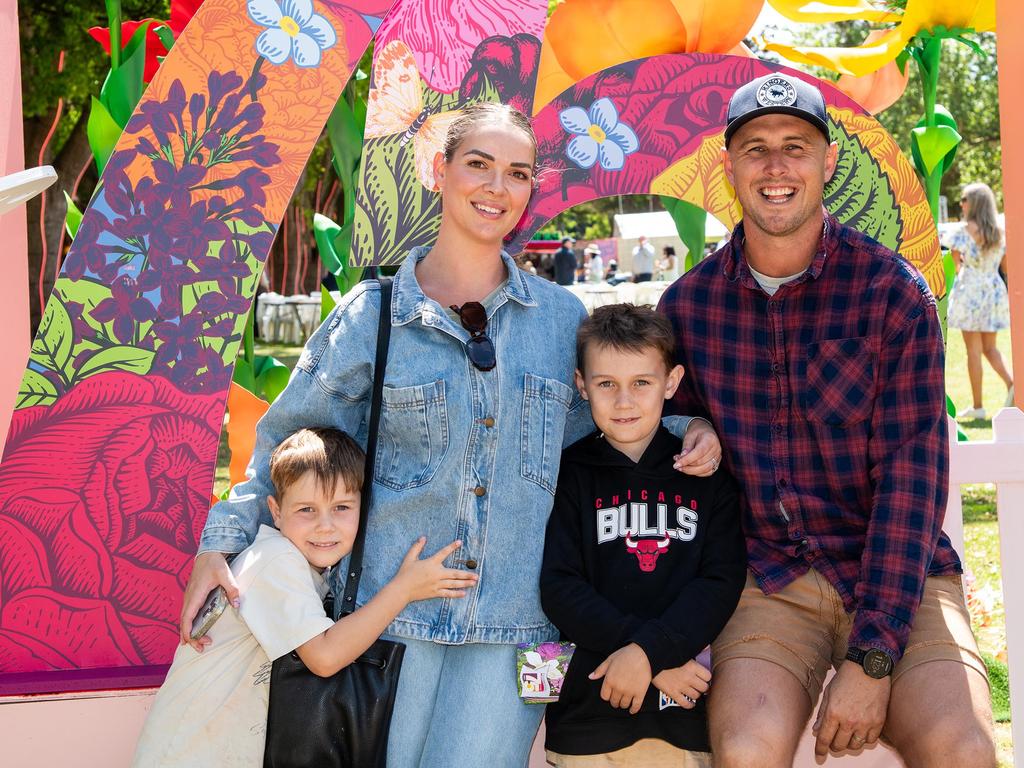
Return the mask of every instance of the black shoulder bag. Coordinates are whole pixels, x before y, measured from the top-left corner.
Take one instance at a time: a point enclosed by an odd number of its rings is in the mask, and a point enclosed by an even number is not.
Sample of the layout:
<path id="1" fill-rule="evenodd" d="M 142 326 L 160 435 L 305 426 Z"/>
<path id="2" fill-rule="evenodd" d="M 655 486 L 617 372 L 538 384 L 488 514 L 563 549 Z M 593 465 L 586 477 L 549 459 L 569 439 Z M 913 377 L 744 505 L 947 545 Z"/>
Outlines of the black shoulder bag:
<path id="1" fill-rule="evenodd" d="M 271 674 L 264 768 L 386 768 L 388 735 L 405 646 L 400 643 L 378 639 L 363 655 L 331 677 L 319 677 L 308 670 L 294 651 L 274 661 Z M 370 503 L 383 385 L 390 333 L 391 279 L 381 279 L 381 306 L 366 454 L 364 487 L 362 492 L 359 530 L 351 553 L 341 613 L 344 617 L 354 611 L 361 572 L 367 520 Z"/>

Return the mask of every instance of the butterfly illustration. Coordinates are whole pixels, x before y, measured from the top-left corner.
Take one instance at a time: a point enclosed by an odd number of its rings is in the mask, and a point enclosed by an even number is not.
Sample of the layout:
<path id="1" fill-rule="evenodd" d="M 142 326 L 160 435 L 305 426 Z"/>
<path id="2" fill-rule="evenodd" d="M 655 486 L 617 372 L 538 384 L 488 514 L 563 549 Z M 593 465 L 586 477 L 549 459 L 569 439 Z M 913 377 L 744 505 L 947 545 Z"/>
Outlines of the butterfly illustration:
<path id="1" fill-rule="evenodd" d="M 369 93 L 365 133 L 366 138 L 377 138 L 403 133 L 399 146 L 404 147 L 411 141 L 413 145 L 416 174 L 421 184 L 429 190 L 437 190 L 434 179 L 433 162 L 436 153 L 442 150 L 450 124 L 461 114 L 460 109 L 431 114 L 424 107 L 423 91 L 424 87 L 413 55 L 404 42 L 395 40 L 386 45 L 376 57 L 374 64 L 374 86 Z"/>

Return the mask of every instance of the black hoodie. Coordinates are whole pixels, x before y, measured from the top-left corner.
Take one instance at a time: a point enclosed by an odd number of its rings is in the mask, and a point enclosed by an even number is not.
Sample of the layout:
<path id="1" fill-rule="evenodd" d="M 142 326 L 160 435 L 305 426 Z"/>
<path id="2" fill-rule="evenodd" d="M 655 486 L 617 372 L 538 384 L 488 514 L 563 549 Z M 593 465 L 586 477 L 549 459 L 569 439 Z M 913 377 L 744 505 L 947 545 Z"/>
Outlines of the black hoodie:
<path id="1" fill-rule="evenodd" d="M 639 714 L 613 707 L 599 697 L 603 681 L 587 678 L 613 651 L 635 642 L 646 652 L 653 674 L 688 663 L 717 636 L 734 610 L 743 587 L 747 562 L 735 483 L 722 468 L 707 479 L 680 474 L 671 466 L 680 441 L 661 427 L 637 464 L 595 432 L 564 450 L 554 505 L 547 529 L 540 583 L 543 610 L 566 639 L 578 644 L 558 700 L 546 708 L 546 749 L 568 755 L 602 754 L 625 748 L 643 738 L 658 738 L 685 750 L 708 751 L 705 696 L 694 709 L 661 706 L 658 689 L 651 685 Z"/>

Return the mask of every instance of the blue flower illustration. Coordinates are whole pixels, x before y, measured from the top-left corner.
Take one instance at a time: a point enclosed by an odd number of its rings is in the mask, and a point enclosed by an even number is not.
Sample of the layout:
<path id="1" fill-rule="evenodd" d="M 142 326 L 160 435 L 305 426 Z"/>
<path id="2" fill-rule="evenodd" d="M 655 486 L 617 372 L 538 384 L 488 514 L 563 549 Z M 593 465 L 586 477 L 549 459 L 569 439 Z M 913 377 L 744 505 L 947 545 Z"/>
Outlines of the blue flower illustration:
<path id="1" fill-rule="evenodd" d="M 566 153 L 569 159 L 583 169 L 591 168 L 597 160 L 605 171 L 618 171 L 624 167 L 625 156 L 639 149 L 639 141 L 633 129 L 619 121 L 617 110 L 609 98 L 603 97 L 594 102 L 587 112 L 577 106 L 567 108 L 560 113 L 559 120 L 564 129 L 574 135 L 567 145 Z"/>
<path id="2" fill-rule="evenodd" d="M 257 38 L 256 51 L 276 66 L 291 58 L 298 67 L 315 67 L 320 64 L 322 52 L 337 43 L 337 35 L 324 16 L 313 13 L 313 0 L 248 0 L 247 5 L 248 12 L 253 21 L 267 28 Z"/>

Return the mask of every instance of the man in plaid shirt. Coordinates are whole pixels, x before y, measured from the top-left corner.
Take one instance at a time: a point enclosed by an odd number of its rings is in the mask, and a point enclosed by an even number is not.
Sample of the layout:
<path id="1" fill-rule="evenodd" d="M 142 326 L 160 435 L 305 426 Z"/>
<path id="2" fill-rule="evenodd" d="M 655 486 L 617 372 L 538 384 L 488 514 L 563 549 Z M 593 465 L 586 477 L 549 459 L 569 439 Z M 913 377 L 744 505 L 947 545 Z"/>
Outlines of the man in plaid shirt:
<path id="1" fill-rule="evenodd" d="M 749 566 L 747 585 L 735 614 L 713 647 L 714 677 L 708 715 L 716 766 L 789 766 L 830 665 L 838 672 L 824 692 L 815 723 L 817 755 L 860 749 L 884 736 L 911 766 L 996 766 L 987 678 L 964 604 L 960 561 L 940 528 L 948 492 L 948 454 L 941 336 L 934 298 L 918 272 L 893 252 L 833 218 L 822 208 L 823 188 L 836 167 L 838 148 L 830 139 L 824 100 L 815 86 L 775 73 L 740 87 L 729 104 L 723 164 L 745 213 L 730 242 L 666 291 L 660 305 L 678 333 L 678 356 L 688 372 L 672 405 L 681 412 L 708 414 L 723 442 L 730 468 L 742 485 Z"/>

